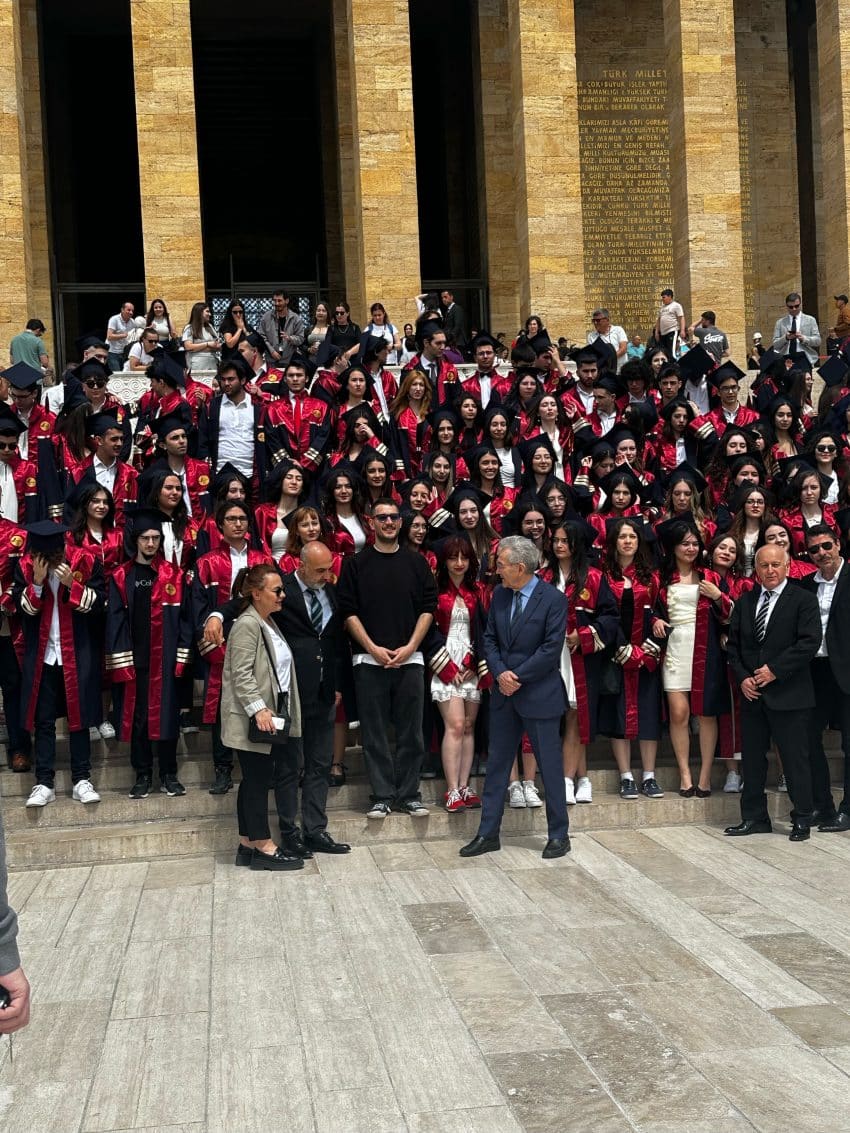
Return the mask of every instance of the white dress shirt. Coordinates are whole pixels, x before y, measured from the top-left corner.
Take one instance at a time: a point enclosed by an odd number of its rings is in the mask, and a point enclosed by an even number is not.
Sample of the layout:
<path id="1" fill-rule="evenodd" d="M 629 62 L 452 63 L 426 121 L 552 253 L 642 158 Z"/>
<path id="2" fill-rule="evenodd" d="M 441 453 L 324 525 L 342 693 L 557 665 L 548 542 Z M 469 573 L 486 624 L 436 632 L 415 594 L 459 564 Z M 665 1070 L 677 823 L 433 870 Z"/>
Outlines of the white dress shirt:
<path id="1" fill-rule="evenodd" d="M 97 483 L 114 495 L 117 470 L 117 460 L 108 466 L 102 463 L 98 457 L 94 457 L 93 462 L 93 470 Z"/>
<path id="2" fill-rule="evenodd" d="M 311 617 L 311 603 L 308 591 L 312 590 L 318 599 L 322 609 L 322 629 L 323 631 L 333 615 L 333 611 L 325 586 L 310 587 L 304 582 L 296 571 L 294 576 L 301 590 L 308 613 Z"/>
<path id="3" fill-rule="evenodd" d="M 814 577 L 818 585 L 817 596 L 820 613 L 822 629 L 822 641 L 816 656 L 824 658 L 828 656 L 826 637 L 827 625 L 832 603 L 835 595 L 837 582 L 844 567 L 842 560 L 833 579 L 826 580 L 818 570 Z"/>
<path id="4" fill-rule="evenodd" d="M 227 395 L 223 395 L 221 404 L 218 449 L 216 467 L 216 471 L 220 471 L 224 464 L 230 462 L 244 475 L 249 479 L 253 476 L 254 454 L 254 416 L 252 403 L 246 395 L 240 403 L 234 403 Z"/>
<path id="5" fill-rule="evenodd" d="M 771 592 L 771 598 L 768 604 L 767 609 L 765 623 L 765 633 L 776 606 L 778 598 L 788 584 L 787 578 Z M 762 587 L 756 606 L 756 616 L 758 616 L 758 612 L 762 602 L 765 591 Z"/>
<path id="6" fill-rule="evenodd" d="M 4 462 L 0 462 L 0 516 L 17 524 L 19 516 L 18 496 L 15 486 L 13 473 L 10 466 Z"/>

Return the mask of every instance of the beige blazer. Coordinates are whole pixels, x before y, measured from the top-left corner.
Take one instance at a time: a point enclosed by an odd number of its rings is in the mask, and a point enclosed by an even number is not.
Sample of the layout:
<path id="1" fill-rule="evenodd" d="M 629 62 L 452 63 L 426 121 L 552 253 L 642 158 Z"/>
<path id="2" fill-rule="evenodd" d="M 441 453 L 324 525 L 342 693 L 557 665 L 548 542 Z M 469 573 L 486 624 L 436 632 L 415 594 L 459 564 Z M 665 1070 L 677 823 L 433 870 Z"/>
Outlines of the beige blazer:
<path id="1" fill-rule="evenodd" d="M 265 754 L 270 754 L 271 746 L 253 743 L 248 738 L 249 717 L 245 710 L 246 706 L 261 699 L 273 711 L 277 702 L 278 687 L 271 661 L 263 640 L 262 620 L 253 606 L 249 607 L 235 622 L 227 640 L 223 673 L 221 704 L 221 727 L 222 741 L 227 747 Z M 301 736 L 301 712 L 295 671 L 293 663 L 289 693 L 289 704 L 292 721 L 290 735 L 296 738 Z"/>

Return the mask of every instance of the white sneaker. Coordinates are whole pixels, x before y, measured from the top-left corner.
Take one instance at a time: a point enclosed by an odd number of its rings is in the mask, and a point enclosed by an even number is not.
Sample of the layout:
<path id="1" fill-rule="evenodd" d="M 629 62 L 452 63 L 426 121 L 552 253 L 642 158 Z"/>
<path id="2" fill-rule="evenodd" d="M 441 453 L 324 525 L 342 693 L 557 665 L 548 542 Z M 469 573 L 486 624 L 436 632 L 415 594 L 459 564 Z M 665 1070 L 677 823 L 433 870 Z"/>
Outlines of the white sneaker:
<path id="1" fill-rule="evenodd" d="M 72 796 L 74 800 L 86 804 L 100 802 L 101 800 L 100 796 L 95 790 L 92 784 L 89 780 L 80 780 L 73 786 Z"/>
<path id="2" fill-rule="evenodd" d="M 89 737 L 92 742 L 100 741 L 102 737 L 99 728 L 95 726 L 91 726 L 89 730 Z"/>
<path id="3" fill-rule="evenodd" d="M 539 808 L 544 805 L 540 797 L 537 789 L 533 781 L 523 781 L 522 785 L 526 807 L 531 808 Z"/>
<path id="4" fill-rule="evenodd" d="M 116 738 L 116 731 L 109 721 L 105 721 L 98 727 L 99 736 L 104 740 Z"/>
<path id="5" fill-rule="evenodd" d="M 592 787 L 591 782 L 588 777 L 580 777 L 576 786 L 575 798 L 577 803 L 592 803 Z"/>
<path id="6" fill-rule="evenodd" d="M 44 785 L 36 785 L 32 789 L 26 803 L 26 807 L 43 807 L 54 801 L 56 797 L 55 790 Z"/>
<path id="7" fill-rule="evenodd" d="M 522 782 L 517 781 L 509 783 L 509 806 L 512 808 L 525 808 L 527 804 Z"/>
<path id="8" fill-rule="evenodd" d="M 569 777 L 565 777 L 566 804 L 569 806 L 576 804 L 576 798 L 574 780 Z"/>
<path id="9" fill-rule="evenodd" d="M 726 780 L 723 789 L 725 793 L 741 793 L 741 776 L 735 770 L 730 770 L 727 774 Z"/>

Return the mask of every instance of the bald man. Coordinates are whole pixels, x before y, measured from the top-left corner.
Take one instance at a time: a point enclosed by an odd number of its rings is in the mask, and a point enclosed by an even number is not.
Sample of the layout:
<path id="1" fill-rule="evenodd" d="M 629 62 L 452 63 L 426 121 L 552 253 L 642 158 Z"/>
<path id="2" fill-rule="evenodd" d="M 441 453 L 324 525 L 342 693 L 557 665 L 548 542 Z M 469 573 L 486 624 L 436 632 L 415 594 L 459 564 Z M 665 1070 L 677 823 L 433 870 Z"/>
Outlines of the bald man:
<path id="1" fill-rule="evenodd" d="M 781 758 L 792 804 L 790 841 L 807 841 L 815 817 L 808 749 L 808 725 L 815 698 L 810 666 L 821 644 L 822 632 L 818 601 L 815 595 L 787 581 L 788 557 L 784 549 L 770 543 L 758 550 L 754 563 L 760 585 L 742 596 L 734 608 L 729 630 L 728 649 L 729 662 L 741 692 L 742 766 L 744 784 L 741 800 L 741 823 L 724 830 L 729 837 L 771 832 L 766 795 L 767 752 L 772 737 Z"/>

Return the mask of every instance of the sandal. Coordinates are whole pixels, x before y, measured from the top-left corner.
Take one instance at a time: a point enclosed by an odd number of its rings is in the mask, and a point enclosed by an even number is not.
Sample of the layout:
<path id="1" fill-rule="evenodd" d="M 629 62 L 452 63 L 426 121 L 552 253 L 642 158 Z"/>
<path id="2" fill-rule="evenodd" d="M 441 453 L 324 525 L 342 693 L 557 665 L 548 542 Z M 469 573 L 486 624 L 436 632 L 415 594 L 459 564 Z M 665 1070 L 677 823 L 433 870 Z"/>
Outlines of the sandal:
<path id="1" fill-rule="evenodd" d="M 346 781 L 346 765 L 339 763 L 332 763 L 329 775 L 329 785 L 337 787 L 344 785 Z"/>

